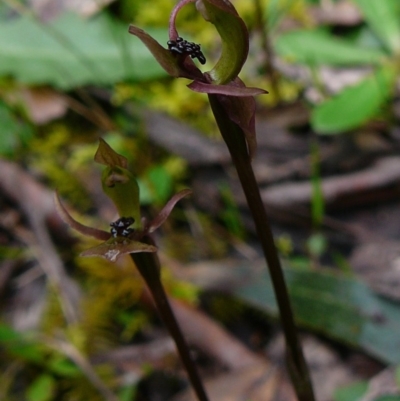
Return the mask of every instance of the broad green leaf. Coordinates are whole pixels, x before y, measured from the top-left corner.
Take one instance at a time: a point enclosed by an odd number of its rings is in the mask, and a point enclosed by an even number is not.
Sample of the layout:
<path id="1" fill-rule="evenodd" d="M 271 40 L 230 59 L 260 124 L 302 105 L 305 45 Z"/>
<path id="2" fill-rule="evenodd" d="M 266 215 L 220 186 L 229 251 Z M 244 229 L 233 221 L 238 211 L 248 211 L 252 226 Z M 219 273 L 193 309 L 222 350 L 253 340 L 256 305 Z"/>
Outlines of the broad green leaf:
<path id="1" fill-rule="evenodd" d="M 339 66 L 340 65 L 371 64 L 378 64 L 382 62 L 386 56 L 384 53 L 376 49 L 368 49 L 354 46 L 344 40 L 335 37 L 322 30 L 297 30 L 282 35 L 277 38 L 274 46 L 277 53 L 288 60 L 293 62 L 309 64 L 313 66 L 326 64 Z"/>
<path id="2" fill-rule="evenodd" d="M 398 0 L 355 0 L 356 3 L 360 8 L 365 18 L 377 35 L 382 41 L 389 51 L 395 54 L 400 54 L 400 8 Z"/>
<path id="3" fill-rule="evenodd" d="M 55 379 L 51 376 L 46 374 L 42 374 L 33 382 L 27 390 L 26 397 L 26 401 L 49 401 L 53 399 L 56 388 L 56 383 Z"/>
<path id="4" fill-rule="evenodd" d="M 382 68 L 359 83 L 351 87 L 347 88 L 331 99 L 314 108 L 311 115 L 311 123 L 315 131 L 322 134 L 336 134 L 353 129 L 361 125 L 377 115 L 381 107 L 389 98 L 393 89 L 396 77 L 396 73 L 394 69 L 390 67 Z"/>
<path id="5" fill-rule="evenodd" d="M 123 80 L 142 80 L 156 78 L 165 74 L 142 43 L 138 41 L 134 41 L 127 31 L 129 26 L 112 19 L 104 13 L 87 20 L 71 13 L 67 13 L 48 25 L 42 24 L 26 16 L 6 22 L 0 23 L 0 76 L 11 76 L 20 81 L 27 84 L 50 84 L 66 89 L 87 84 L 110 84 Z M 161 31 L 149 31 L 156 39 L 161 37 Z"/>
<path id="6" fill-rule="evenodd" d="M 355 347 L 362 349 L 371 355 L 387 363 L 400 363 L 400 304 L 389 301 L 377 295 L 366 285 L 359 281 L 335 272 L 319 271 L 314 271 L 286 268 L 285 275 L 297 322 L 300 326 L 313 330 L 326 336 Z M 269 275 L 266 271 L 260 269 L 260 273 L 234 292 L 242 300 L 273 316 L 277 316 L 278 311 Z"/>
<path id="7" fill-rule="evenodd" d="M 334 393 L 333 397 L 334 401 L 356 401 L 362 398 L 368 388 L 368 381 L 359 381 L 338 389 Z"/>

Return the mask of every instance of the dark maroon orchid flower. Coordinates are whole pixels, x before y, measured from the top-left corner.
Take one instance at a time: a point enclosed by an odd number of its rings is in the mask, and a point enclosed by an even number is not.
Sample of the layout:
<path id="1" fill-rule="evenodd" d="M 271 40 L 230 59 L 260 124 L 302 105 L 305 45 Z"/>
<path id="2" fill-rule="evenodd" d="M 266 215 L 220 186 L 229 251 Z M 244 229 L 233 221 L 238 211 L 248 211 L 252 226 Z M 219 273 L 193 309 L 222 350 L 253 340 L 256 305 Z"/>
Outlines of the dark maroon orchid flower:
<path id="1" fill-rule="evenodd" d="M 249 38 L 247 28 L 230 1 L 226 0 L 181 0 L 172 11 L 170 18 L 168 47 L 165 48 L 149 35 L 141 29 L 131 25 L 128 29 L 130 33 L 138 37 L 147 47 L 166 72 L 173 77 L 181 77 L 193 80 L 188 86 L 191 90 L 207 94 L 216 97 L 225 110 L 229 118 L 243 130 L 250 155 L 254 154 L 256 148 L 255 129 L 255 102 L 253 96 L 266 93 L 263 89 L 246 87 L 238 77 L 243 65 L 247 58 L 249 46 Z M 198 59 L 203 65 L 206 59 L 199 45 L 186 41 L 180 37 L 176 28 L 176 17 L 181 8 L 189 3 L 194 3 L 204 19 L 214 24 L 222 40 L 222 50 L 220 58 L 210 71 L 202 73 L 193 60 Z"/>
<path id="2" fill-rule="evenodd" d="M 127 160 L 116 152 L 102 139 L 95 157 L 96 161 L 107 166 L 102 175 L 102 181 L 104 192 L 112 199 L 118 210 L 121 217 L 110 225 L 110 232 L 86 226 L 73 219 L 63 205 L 57 193 L 55 195 L 55 203 L 58 211 L 63 220 L 74 229 L 84 235 L 103 241 L 102 243 L 83 252 L 81 256 L 99 256 L 114 261 L 122 255 L 143 252 L 157 252 L 156 247 L 143 241 L 164 223 L 179 200 L 191 193 L 189 189 L 182 190 L 171 198 L 157 216 L 149 222 L 140 217 L 139 204 L 139 192 L 135 178 L 127 169 Z"/>

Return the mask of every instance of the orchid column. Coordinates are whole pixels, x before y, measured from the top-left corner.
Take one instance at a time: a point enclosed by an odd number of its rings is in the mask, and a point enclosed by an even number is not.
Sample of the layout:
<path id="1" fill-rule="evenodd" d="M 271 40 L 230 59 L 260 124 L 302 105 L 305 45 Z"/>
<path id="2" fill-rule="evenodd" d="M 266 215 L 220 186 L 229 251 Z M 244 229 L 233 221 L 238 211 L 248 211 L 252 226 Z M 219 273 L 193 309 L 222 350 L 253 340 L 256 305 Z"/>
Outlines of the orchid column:
<path id="1" fill-rule="evenodd" d="M 139 38 L 148 48 L 159 63 L 171 76 L 187 78 L 193 80 L 188 86 L 191 90 L 207 94 L 219 129 L 231 155 L 252 214 L 272 280 L 286 342 L 287 364 L 299 401 L 314 401 L 314 396 L 309 374 L 298 337 L 291 305 L 282 269 L 268 220 L 251 164 L 251 160 L 256 151 L 255 116 L 255 101 L 253 96 L 267 92 L 261 89 L 246 87 L 238 76 L 248 55 L 249 39 L 246 26 L 229 0 L 181 0 L 173 10 L 170 19 L 168 48 L 165 48 L 142 30 L 134 26 L 129 26 L 129 32 Z M 206 60 L 198 44 L 188 42 L 179 36 L 176 27 L 176 17 L 181 8 L 189 3 L 195 3 L 197 9 L 206 20 L 215 26 L 222 41 L 222 49 L 220 58 L 212 70 L 202 73 L 192 59 L 197 59 L 203 64 Z"/>

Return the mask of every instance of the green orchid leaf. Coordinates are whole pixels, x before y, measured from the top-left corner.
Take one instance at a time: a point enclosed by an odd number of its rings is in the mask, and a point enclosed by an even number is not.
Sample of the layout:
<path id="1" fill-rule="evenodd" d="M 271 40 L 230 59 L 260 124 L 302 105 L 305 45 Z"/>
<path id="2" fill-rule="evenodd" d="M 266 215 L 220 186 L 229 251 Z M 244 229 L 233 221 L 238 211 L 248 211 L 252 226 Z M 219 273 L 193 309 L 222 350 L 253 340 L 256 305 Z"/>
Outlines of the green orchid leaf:
<path id="1" fill-rule="evenodd" d="M 362 349 L 371 355 L 386 363 L 400 363 L 400 349 L 399 345 L 400 331 L 400 305 L 375 294 L 368 286 L 360 281 L 337 272 L 327 271 L 314 271 L 291 268 L 285 268 L 285 277 L 294 309 L 296 320 L 300 327 L 311 329 L 323 335 L 348 345 Z M 233 292 L 241 299 L 268 314 L 277 316 L 278 312 L 270 278 L 267 272 L 260 270 L 259 274 L 250 278 L 251 274 L 243 268 L 241 272 L 243 284 Z"/>
<path id="2" fill-rule="evenodd" d="M 322 30 L 296 30 L 282 35 L 278 37 L 274 45 L 276 52 L 282 57 L 292 62 L 306 64 L 314 66 L 319 65 L 350 66 L 368 64 L 380 64 L 388 56 L 376 49 L 369 49 L 357 47 L 350 43 L 334 37 L 327 32 Z"/>
<path id="3" fill-rule="evenodd" d="M 243 65 L 247 58 L 249 49 L 249 38 L 247 29 L 245 23 L 240 17 L 231 3 L 223 0 L 197 0 L 195 5 L 204 18 L 206 20 L 214 24 L 222 40 L 222 50 L 221 55 L 217 63 L 212 70 L 208 73 L 212 82 L 218 85 L 226 84 L 236 78 L 241 70 Z"/>
<path id="4" fill-rule="evenodd" d="M 389 98 L 393 89 L 396 76 L 396 70 L 388 66 L 377 71 L 356 85 L 345 89 L 336 96 L 318 106 L 312 111 L 311 122 L 313 129 L 317 132 L 323 134 L 336 134 L 356 128 L 377 115 L 381 107 Z"/>
<path id="5" fill-rule="evenodd" d="M 133 229 L 141 229 L 140 203 L 139 196 L 139 187 L 136 179 L 133 174 L 126 169 L 127 165 L 127 159 L 113 150 L 105 141 L 101 139 L 99 145 L 98 149 L 95 155 L 95 161 L 99 163 L 108 166 L 103 170 L 102 177 L 102 184 L 103 190 L 110 198 L 114 203 L 119 213 L 120 217 L 130 217 L 134 218 Z"/>
<path id="6" fill-rule="evenodd" d="M 368 383 L 365 379 L 365 381 L 359 381 L 345 386 L 335 390 L 333 397 L 334 401 L 349 401 L 360 400 L 366 392 L 368 388 Z"/>
<path id="7" fill-rule="evenodd" d="M 158 250 L 155 246 L 146 244 L 138 241 L 133 241 L 128 238 L 120 237 L 113 237 L 107 241 L 100 244 L 94 247 L 88 249 L 81 253 L 81 256 L 98 256 L 106 259 L 112 262 L 114 262 L 120 257 L 124 255 L 133 253 L 150 252 L 155 252 Z"/>
<path id="8" fill-rule="evenodd" d="M 377 1 L 365 0 L 354 0 L 359 7 L 368 23 L 389 51 L 395 55 L 400 55 L 400 5 L 398 0 L 381 0 Z"/>

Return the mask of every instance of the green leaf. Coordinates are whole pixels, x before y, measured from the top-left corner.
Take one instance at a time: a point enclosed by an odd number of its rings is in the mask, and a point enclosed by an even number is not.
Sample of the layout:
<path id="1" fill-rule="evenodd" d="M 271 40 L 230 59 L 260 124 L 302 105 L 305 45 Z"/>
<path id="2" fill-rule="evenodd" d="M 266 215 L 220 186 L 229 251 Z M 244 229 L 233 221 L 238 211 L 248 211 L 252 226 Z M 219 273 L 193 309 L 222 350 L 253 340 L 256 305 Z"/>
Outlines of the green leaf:
<path id="1" fill-rule="evenodd" d="M 247 58 L 249 49 L 249 37 L 246 25 L 237 13 L 233 6 L 230 2 L 222 0 L 197 0 L 196 6 L 204 19 L 214 24 L 222 40 L 222 49 L 220 58 L 215 66 L 209 73 L 214 83 L 221 85 L 225 84 L 236 78 L 241 70 L 243 65 Z"/>
<path id="2" fill-rule="evenodd" d="M 160 165 L 158 166 L 154 166 L 148 173 L 148 178 L 150 185 L 154 192 L 155 196 L 155 201 L 159 203 L 164 203 L 169 197 L 172 191 L 173 181 L 171 176 L 167 169 L 164 166 Z"/>
<path id="3" fill-rule="evenodd" d="M 400 395 L 390 394 L 386 395 L 384 395 L 377 398 L 373 401 L 400 401 Z"/>
<path id="4" fill-rule="evenodd" d="M 46 364 L 48 369 L 53 373 L 57 375 L 69 378 L 81 376 L 82 374 L 81 370 L 71 361 L 62 356 L 54 355 L 50 361 Z"/>
<path id="5" fill-rule="evenodd" d="M 396 73 L 394 69 L 390 67 L 385 67 L 377 71 L 356 85 L 347 88 L 331 99 L 314 108 L 311 115 L 311 123 L 314 130 L 319 133 L 324 134 L 335 134 L 356 128 L 377 115 L 382 105 L 388 100 L 391 95 L 396 77 Z"/>
<path id="6" fill-rule="evenodd" d="M 55 379 L 51 376 L 46 374 L 43 374 L 38 377 L 30 386 L 27 390 L 26 395 L 26 401 L 47 401 L 52 400 L 55 393 L 56 387 L 56 383 Z"/>
<path id="7" fill-rule="evenodd" d="M 35 343 L 28 339 L 26 335 L 18 332 L 14 330 L 10 327 L 4 324 L 0 324 L 0 345 L 4 345 L 5 348 L 9 354 L 15 357 L 20 358 L 26 361 L 37 363 L 42 363 L 45 357 L 45 353 L 42 345 Z"/>
<path id="8" fill-rule="evenodd" d="M 137 390 L 137 386 L 134 382 L 134 384 L 129 384 L 122 387 L 119 392 L 119 397 L 120 401 L 130 401 L 135 399 L 136 397 Z"/>
<path id="9" fill-rule="evenodd" d="M 369 0 L 355 0 L 364 15 L 365 18 L 369 24 L 387 48 L 390 51 L 394 54 L 400 54 L 400 8 L 398 0 L 381 0 L 377 1 Z"/>
<path id="10" fill-rule="evenodd" d="M 395 374 L 395 378 L 397 386 L 400 388 L 400 365 L 396 367 Z"/>
<path id="11" fill-rule="evenodd" d="M 400 363 L 400 305 L 378 296 L 369 288 L 361 282 L 343 275 L 325 271 L 314 271 L 286 268 L 285 275 L 297 322 L 302 327 L 307 328 L 344 343 L 362 349 L 371 355 L 387 363 Z M 270 278 L 267 272 L 261 270 L 259 274 L 233 293 L 239 298 L 273 316 L 277 316 L 278 312 Z"/>
<path id="12" fill-rule="evenodd" d="M 0 154 L 3 155 L 9 156 L 13 155 L 20 145 L 26 143 L 33 135 L 33 131 L 29 125 L 23 122 L 18 120 L 13 114 L 8 106 L 4 103 L 0 101 L 0 119 L 1 123 L 0 138 Z"/>
<path id="13" fill-rule="evenodd" d="M 87 84 L 111 84 L 126 79 L 139 80 L 157 78 L 165 74 L 143 44 L 138 41 L 132 41 L 127 32 L 128 27 L 124 24 L 116 21 L 104 13 L 87 20 L 70 13 L 66 13 L 48 25 L 36 21 L 26 16 L 0 23 L 0 77 L 9 75 L 26 84 L 50 84 L 66 89 Z M 150 34 L 161 39 L 161 31 L 152 30 Z"/>
<path id="14" fill-rule="evenodd" d="M 335 390 L 333 397 L 334 401 L 356 401 L 360 399 L 365 393 L 368 387 L 368 382 L 364 381 L 360 381 Z"/>
<path id="15" fill-rule="evenodd" d="M 275 49 L 278 54 L 292 62 L 308 64 L 313 66 L 318 65 L 334 65 L 338 66 L 343 65 L 368 64 L 380 64 L 387 56 L 378 50 L 357 47 L 341 39 L 336 38 L 322 30 L 297 30 L 282 35 L 278 37 L 275 43 Z"/>
<path id="16" fill-rule="evenodd" d="M 311 179 L 312 189 L 311 208 L 312 222 L 315 228 L 321 225 L 324 216 L 325 210 L 325 205 L 322 187 L 322 182 L 320 168 L 321 159 L 318 144 L 314 141 L 311 146 Z"/>
<path id="17" fill-rule="evenodd" d="M 170 195 L 172 191 L 173 185 L 173 180 L 171 175 L 166 168 L 162 165 L 158 165 L 151 168 L 138 182 L 140 190 L 140 204 L 145 205 L 155 203 L 163 203 L 167 200 Z"/>

